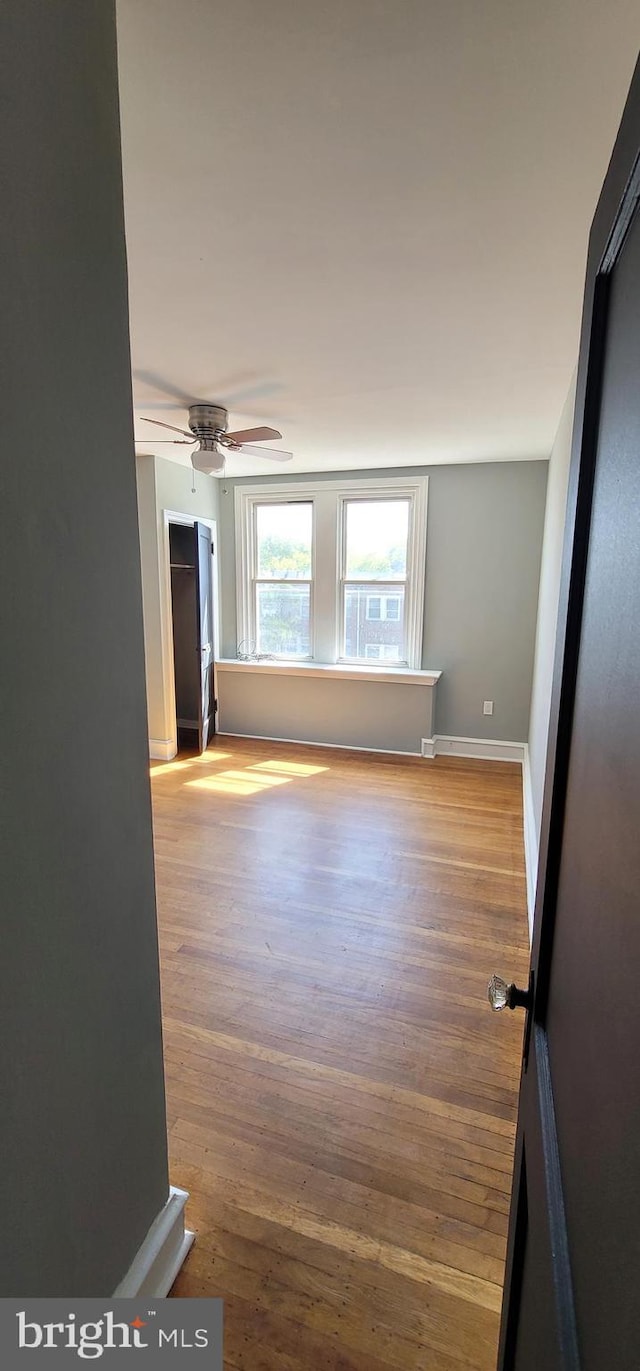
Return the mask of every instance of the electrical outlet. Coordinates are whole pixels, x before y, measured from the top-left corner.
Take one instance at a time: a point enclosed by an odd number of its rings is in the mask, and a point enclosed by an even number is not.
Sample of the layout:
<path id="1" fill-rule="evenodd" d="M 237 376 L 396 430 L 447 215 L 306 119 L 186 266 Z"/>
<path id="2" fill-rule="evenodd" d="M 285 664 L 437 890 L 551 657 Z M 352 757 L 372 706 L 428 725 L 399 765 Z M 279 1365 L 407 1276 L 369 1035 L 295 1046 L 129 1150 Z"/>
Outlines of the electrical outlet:
<path id="1" fill-rule="evenodd" d="M 494 702 L 490 700 L 485 700 L 483 703 L 483 715 L 493 715 Z"/>

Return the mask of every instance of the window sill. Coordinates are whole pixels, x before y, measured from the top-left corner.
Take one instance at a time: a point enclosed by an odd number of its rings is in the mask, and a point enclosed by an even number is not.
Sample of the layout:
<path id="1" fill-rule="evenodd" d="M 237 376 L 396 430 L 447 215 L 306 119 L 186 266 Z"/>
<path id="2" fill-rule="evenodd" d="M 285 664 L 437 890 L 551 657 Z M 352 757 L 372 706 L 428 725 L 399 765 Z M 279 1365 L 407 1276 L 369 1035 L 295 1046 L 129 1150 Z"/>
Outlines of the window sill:
<path id="1" fill-rule="evenodd" d="M 395 668 L 357 665 L 344 663 L 326 664 L 314 662 L 278 661 L 264 660 L 248 661 L 236 659 L 220 659 L 215 663 L 218 671 L 235 671 L 262 674 L 271 674 L 302 677 L 314 677 L 326 679 L 366 681 L 410 685 L 435 686 L 442 675 L 441 671 L 416 670 L 404 667 Z"/>

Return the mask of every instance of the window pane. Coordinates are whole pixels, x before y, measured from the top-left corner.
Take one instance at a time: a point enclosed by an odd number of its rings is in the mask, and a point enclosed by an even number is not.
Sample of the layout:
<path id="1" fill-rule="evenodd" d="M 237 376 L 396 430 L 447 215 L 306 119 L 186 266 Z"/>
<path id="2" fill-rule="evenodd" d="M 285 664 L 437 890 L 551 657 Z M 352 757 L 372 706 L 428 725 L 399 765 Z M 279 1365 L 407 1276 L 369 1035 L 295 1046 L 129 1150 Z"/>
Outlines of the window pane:
<path id="1" fill-rule="evenodd" d="M 381 597 L 377 596 L 367 596 L 366 611 L 366 618 L 374 620 L 381 620 Z"/>
<path id="2" fill-rule="evenodd" d="M 345 573 L 348 578 L 360 577 L 367 580 L 406 580 L 408 528 L 409 524 L 409 500 L 365 500 L 346 502 L 346 566 Z"/>
<path id="3" fill-rule="evenodd" d="M 377 585 L 346 583 L 344 598 L 344 657 L 363 660 L 380 659 L 399 662 L 405 660 L 404 633 L 404 605 L 405 587 L 396 585 L 381 586 Z"/>
<path id="4" fill-rule="evenodd" d="M 310 607 L 310 586 L 306 584 L 281 584 L 258 583 L 256 590 L 257 652 L 284 656 L 304 657 L 310 655 L 310 634 L 309 629 Z"/>
<path id="5" fill-rule="evenodd" d="M 377 660 L 386 660 L 397 661 L 397 651 L 392 644 L 371 644 L 369 643 L 365 645 L 365 655 L 366 659 Z"/>
<path id="6" fill-rule="evenodd" d="M 312 502 L 298 502 L 290 504 L 265 504 L 256 506 L 257 564 L 257 574 L 258 578 L 291 579 L 312 579 Z"/>

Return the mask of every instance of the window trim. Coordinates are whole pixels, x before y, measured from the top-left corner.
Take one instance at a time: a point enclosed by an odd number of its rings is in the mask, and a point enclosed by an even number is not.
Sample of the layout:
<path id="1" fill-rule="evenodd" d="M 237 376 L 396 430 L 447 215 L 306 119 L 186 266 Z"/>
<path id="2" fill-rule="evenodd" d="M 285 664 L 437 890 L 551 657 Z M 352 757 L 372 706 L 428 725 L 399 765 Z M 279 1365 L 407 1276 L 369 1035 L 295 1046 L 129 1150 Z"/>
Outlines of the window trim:
<path id="1" fill-rule="evenodd" d="M 409 498 L 410 504 L 405 601 L 405 627 L 406 657 L 398 666 L 398 670 L 421 669 L 426 560 L 428 477 L 421 476 L 412 480 L 405 477 L 368 478 L 320 481 L 274 482 L 268 478 L 260 484 L 236 485 L 234 491 L 236 542 L 236 566 L 237 644 L 256 640 L 252 595 L 255 545 L 253 511 L 257 504 L 312 502 L 312 587 L 310 636 L 311 658 L 275 659 L 283 662 L 310 661 L 332 666 L 340 662 L 341 622 L 342 533 L 345 522 L 343 504 L 352 499 Z"/>

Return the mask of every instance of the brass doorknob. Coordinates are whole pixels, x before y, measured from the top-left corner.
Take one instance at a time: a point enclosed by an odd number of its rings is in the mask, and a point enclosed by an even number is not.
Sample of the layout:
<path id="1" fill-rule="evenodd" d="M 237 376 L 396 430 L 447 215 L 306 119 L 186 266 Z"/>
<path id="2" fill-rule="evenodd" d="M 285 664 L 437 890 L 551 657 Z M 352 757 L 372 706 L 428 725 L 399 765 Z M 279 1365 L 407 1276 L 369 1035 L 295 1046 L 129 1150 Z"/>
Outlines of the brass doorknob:
<path id="1" fill-rule="evenodd" d="M 488 1000 L 493 1011 L 500 1011 L 507 1007 L 513 1010 L 517 1007 L 529 1008 L 531 998 L 529 990 L 523 990 L 517 987 L 514 983 L 508 984 L 504 978 L 494 973 L 491 978 L 488 985 Z"/>

